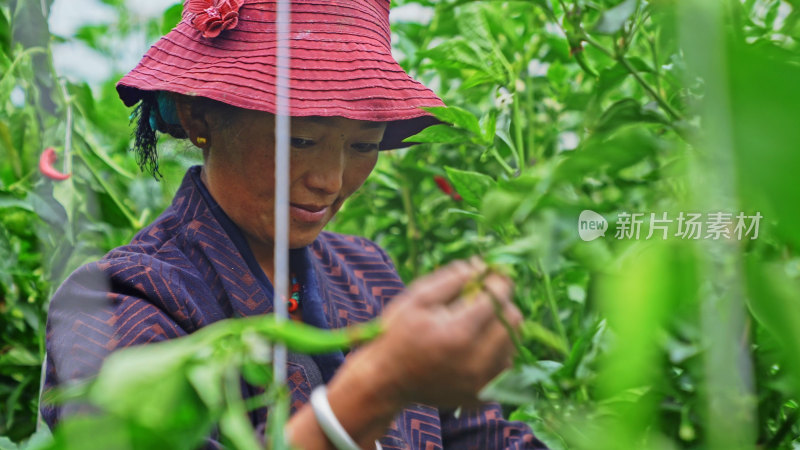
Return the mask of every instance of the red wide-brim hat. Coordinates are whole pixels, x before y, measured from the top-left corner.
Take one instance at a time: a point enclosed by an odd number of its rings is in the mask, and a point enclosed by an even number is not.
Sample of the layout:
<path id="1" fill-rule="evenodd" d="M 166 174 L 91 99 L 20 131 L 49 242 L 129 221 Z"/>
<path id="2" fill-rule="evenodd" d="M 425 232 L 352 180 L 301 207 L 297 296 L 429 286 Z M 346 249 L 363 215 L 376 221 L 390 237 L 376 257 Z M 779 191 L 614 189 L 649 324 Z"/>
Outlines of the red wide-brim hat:
<path id="1" fill-rule="evenodd" d="M 338 116 L 359 120 L 389 122 L 381 148 L 386 149 L 408 146 L 401 141 L 437 121 L 420 107 L 443 106 L 442 101 L 429 89 L 409 76 L 392 57 L 389 18 L 389 0 L 291 0 L 291 83 L 290 115 L 295 116 Z M 185 0 L 182 20 L 175 28 L 150 48 L 138 65 L 117 83 L 118 94 L 127 106 L 132 106 L 157 90 L 205 97 L 242 108 L 275 113 L 277 33 L 276 26 L 276 0 Z"/>

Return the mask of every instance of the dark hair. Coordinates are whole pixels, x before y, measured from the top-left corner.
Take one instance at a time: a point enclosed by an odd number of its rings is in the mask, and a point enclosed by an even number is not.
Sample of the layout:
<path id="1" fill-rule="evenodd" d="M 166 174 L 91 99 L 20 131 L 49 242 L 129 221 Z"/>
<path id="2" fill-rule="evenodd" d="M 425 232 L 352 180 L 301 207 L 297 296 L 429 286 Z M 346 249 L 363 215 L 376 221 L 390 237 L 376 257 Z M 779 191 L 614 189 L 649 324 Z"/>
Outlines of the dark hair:
<path id="1" fill-rule="evenodd" d="M 131 123 L 137 122 L 133 133 L 134 143 L 132 150 L 136 155 L 137 162 L 141 170 L 149 172 L 157 180 L 163 177 L 159 171 L 158 154 L 157 150 L 158 132 L 164 133 L 178 139 L 188 139 L 188 135 L 181 125 L 177 112 L 176 99 L 180 94 L 159 91 L 148 93 L 144 96 L 131 115 Z M 221 111 L 218 116 L 222 118 L 223 126 L 234 121 L 236 116 L 235 112 L 240 109 L 228 104 L 203 97 L 180 96 L 191 99 L 193 109 L 212 110 Z"/>
<path id="2" fill-rule="evenodd" d="M 170 94 L 158 91 L 144 96 L 131 115 L 131 123 L 136 122 L 136 127 L 133 133 L 134 139 L 133 151 L 136 155 L 137 163 L 142 171 L 146 170 L 157 180 L 162 177 L 159 168 L 157 146 L 158 132 L 165 133 L 179 139 L 184 139 L 188 137 L 181 125 L 177 115 L 174 99 Z"/>

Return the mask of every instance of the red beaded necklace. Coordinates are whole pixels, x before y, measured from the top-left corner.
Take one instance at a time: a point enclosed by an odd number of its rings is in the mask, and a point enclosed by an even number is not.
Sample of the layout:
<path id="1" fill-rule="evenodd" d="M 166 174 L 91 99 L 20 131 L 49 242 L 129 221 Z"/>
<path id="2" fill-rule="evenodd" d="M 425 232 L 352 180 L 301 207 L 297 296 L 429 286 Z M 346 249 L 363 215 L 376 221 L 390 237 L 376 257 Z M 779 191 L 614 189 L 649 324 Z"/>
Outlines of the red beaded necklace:
<path id="1" fill-rule="evenodd" d="M 291 279 L 292 286 L 291 289 L 291 294 L 289 299 L 287 302 L 287 309 L 289 313 L 294 313 L 299 309 L 300 305 L 300 285 L 296 278 L 294 274 L 292 274 Z"/>

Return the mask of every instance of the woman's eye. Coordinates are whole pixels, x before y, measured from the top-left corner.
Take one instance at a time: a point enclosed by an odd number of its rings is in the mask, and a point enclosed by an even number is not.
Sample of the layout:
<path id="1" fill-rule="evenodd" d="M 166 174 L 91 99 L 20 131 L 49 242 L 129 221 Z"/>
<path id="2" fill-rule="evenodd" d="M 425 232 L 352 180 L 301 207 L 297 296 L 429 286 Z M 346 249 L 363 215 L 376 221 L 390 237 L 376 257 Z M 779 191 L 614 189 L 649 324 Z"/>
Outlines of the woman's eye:
<path id="1" fill-rule="evenodd" d="M 310 147 L 314 145 L 314 141 L 313 141 L 309 139 L 297 138 L 293 137 L 292 139 L 291 137 L 291 143 L 292 147 L 299 148 L 306 148 Z"/>
<path id="2" fill-rule="evenodd" d="M 359 152 L 366 153 L 372 152 L 373 151 L 377 151 L 379 148 L 379 144 L 375 143 L 357 143 L 352 145 L 352 148 Z"/>

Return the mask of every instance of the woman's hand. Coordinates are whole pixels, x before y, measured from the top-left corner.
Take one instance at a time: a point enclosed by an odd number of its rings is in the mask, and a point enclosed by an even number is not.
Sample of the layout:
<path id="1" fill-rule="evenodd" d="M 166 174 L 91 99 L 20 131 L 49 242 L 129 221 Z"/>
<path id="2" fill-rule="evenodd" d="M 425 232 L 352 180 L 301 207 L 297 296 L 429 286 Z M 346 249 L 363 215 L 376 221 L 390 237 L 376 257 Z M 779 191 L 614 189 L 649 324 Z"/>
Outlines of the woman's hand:
<path id="1" fill-rule="evenodd" d="M 382 316 L 385 331 L 379 338 L 350 355 L 328 386 L 328 398 L 334 413 L 347 432 L 364 448 L 371 448 L 375 439 L 382 435 L 394 416 L 406 405 L 413 402 L 448 408 L 477 403 L 477 394 L 483 386 L 511 363 L 514 348 L 507 328 L 496 315 L 502 314 L 515 333 L 522 320 L 521 314 L 511 301 L 512 283 L 508 278 L 491 271 L 479 260 L 455 262 L 415 282 L 394 300 Z M 291 443 L 307 449 L 331 448 L 307 404 L 289 421 L 288 428 Z M 480 289 L 472 288 L 475 282 Z"/>
<path id="2" fill-rule="evenodd" d="M 397 395 L 401 402 L 416 402 L 445 407 L 474 404 L 479 390 L 501 371 L 510 366 L 514 350 L 509 331 L 496 314 L 502 314 L 515 333 L 523 318 L 511 300 L 513 285 L 509 279 L 495 272 L 487 271 L 486 265 L 476 259 L 469 263 L 461 261 L 453 263 L 415 282 L 388 307 L 383 316 L 385 333 L 372 344 L 359 351 L 359 358 L 367 364 L 376 364 L 385 375 L 391 387 L 389 394 Z M 465 286 L 477 283 L 479 289 L 468 288 L 465 293 Z"/>

